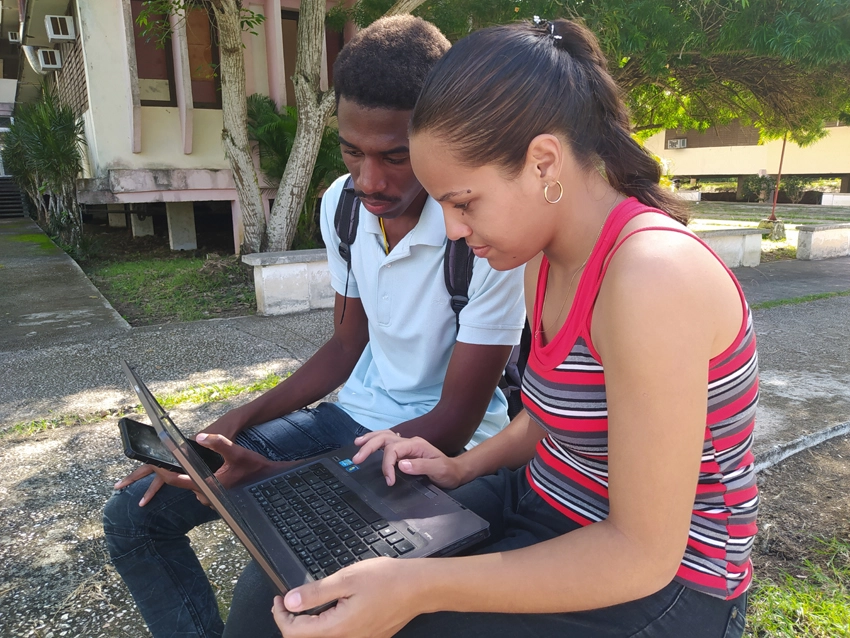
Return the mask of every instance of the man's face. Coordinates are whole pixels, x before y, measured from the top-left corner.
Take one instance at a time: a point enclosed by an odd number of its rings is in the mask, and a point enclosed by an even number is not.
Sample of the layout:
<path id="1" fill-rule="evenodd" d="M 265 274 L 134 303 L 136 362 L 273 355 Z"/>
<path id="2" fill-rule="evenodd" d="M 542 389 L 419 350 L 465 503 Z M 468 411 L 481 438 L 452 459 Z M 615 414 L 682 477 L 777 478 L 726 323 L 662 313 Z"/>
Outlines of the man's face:
<path id="1" fill-rule="evenodd" d="M 411 112 L 380 108 L 366 108 L 342 97 L 338 105 L 339 139 L 343 159 L 354 180 L 354 188 L 364 208 L 373 214 L 385 219 L 397 218 L 405 212 L 416 197 L 422 193 L 422 187 L 413 173 L 409 158 L 408 127 Z"/>

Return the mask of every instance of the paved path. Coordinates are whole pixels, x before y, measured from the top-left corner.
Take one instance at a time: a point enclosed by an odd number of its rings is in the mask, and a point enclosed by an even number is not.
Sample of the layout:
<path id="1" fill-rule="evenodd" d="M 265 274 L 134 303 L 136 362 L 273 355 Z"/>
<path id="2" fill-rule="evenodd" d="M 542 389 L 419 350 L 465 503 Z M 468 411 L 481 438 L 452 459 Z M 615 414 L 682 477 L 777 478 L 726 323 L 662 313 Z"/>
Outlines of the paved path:
<path id="1" fill-rule="evenodd" d="M 129 326 L 86 277 L 75 261 L 59 248 L 28 217 L 0 220 L 0 314 L 0 352 L 24 349 L 29 351 L 62 343 L 80 342 L 128 330 Z"/>
<path id="2" fill-rule="evenodd" d="M 789 260 L 766 263 L 754 268 L 735 268 L 735 273 L 743 288 L 749 302 L 755 304 L 767 301 L 794 298 L 820 293 L 850 291 L 850 256 L 819 261 Z"/>
<path id="3" fill-rule="evenodd" d="M 331 310 L 283 317 L 247 317 L 128 329 L 71 260 L 51 244 L 37 238 L 40 232 L 30 221 L 0 221 L 0 292 L 5 306 L 0 341 L 0 427 L 61 414 L 89 414 L 136 403 L 119 368 L 122 357 L 134 364 L 156 393 L 172 393 L 192 385 L 232 381 L 244 385 L 273 372 L 281 374 L 296 368 L 332 334 Z M 757 422 L 755 446 L 757 453 L 850 420 L 850 296 L 754 311 L 761 361 L 762 397 Z M 816 262 L 786 261 L 735 270 L 751 303 L 802 296 L 822 292 L 850 290 L 850 257 Z"/>

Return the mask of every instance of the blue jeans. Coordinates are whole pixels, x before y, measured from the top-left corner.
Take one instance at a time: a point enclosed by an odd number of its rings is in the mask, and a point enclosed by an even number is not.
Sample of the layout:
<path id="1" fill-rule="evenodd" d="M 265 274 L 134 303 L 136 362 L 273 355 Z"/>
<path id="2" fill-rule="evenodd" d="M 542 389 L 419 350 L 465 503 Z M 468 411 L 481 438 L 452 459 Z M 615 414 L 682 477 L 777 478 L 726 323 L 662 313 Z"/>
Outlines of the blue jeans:
<path id="1" fill-rule="evenodd" d="M 674 581 L 658 592 L 642 599 L 602 609 L 562 614 L 513 614 L 443 612 L 418 616 L 397 634 L 396 638 L 547 638 L 666 638 L 684 636 L 691 638 L 740 638 L 743 634 L 747 600 L 746 594 L 729 602 L 697 592 Z M 578 526 L 549 505 L 530 488 L 523 468 L 516 471 L 503 469 L 494 475 L 480 478 L 451 492 L 452 497 L 490 522 L 490 537 L 468 553 L 490 553 L 518 549 L 574 531 Z M 276 590 L 253 561 L 238 580 L 224 638 L 279 638 L 280 634 L 269 611 Z"/>
<path id="2" fill-rule="evenodd" d="M 217 638 L 222 635 L 223 625 L 212 588 L 190 544 L 187 533 L 195 527 L 218 518 L 217 513 L 199 502 L 191 491 L 164 485 L 144 508 L 137 506 L 154 477 L 149 476 L 115 493 L 105 505 L 103 519 L 106 543 L 113 564 L 127 585 L 154 638 L 200 637 Z M 314 409 L 306 409 L 245 430 L 235 437 L 236 443 L 275 461 L 288 461 L 311 457 L 352 443 L 354 438 L 368 432 L 336 405 L 324 402 Z"/>

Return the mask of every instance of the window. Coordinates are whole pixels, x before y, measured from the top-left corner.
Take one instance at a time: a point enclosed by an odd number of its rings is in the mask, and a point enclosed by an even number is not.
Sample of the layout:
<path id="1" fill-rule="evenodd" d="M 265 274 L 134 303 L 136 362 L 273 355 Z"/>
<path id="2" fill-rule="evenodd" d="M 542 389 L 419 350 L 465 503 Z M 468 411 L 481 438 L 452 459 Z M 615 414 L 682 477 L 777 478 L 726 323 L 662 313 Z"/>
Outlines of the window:
<path id="1" fill-rule="evenodd" d="M 165 46 L 159 46 L 152 40 L 148 40 L 140 34 L 141 29 L 136 20 L 142 9 L 143 0 L 131 0 L 131 5 L 138 76 L 139 94 L 141 104 L 147 106 L 176 106 L 176 101 L 170 40 L 166 39 Z M 151 16 L 156 19 L 164 19 L 164 16 Z"/>
<path id="2" fill-rule="evenodd" d="M 218 48 L 215 43 L 214 32 L 211 17 L 206 8 L 200 6 L 187 11 L 186 25 L 189 65 L 194 105 L 197 108 L 221 108 L 220 88 L 217 75 L 218 61 Z"/>

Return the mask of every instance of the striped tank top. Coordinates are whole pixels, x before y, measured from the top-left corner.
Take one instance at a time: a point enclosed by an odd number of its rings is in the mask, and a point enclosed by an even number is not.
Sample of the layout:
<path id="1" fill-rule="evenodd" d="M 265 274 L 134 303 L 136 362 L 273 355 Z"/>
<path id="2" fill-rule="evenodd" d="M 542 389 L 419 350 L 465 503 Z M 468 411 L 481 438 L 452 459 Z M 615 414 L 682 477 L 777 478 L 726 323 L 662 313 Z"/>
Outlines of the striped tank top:
<path id="1" fill-rule="evenodd" d="M 600 521 L 608 517 L 608 429 L 604 367 L 589 338 L 593 306 L 611 256 L 632 233 L 613 246 L 626 223 L 640 213 L 658 212 L 631 198 L 617 206 L 608 217 L 579 282 L 575 300 L 561 331 L 546 345 L 535 335 L 523 381 L 523 404 L 532 419 L 547 431 L 526 471 L 531 487 L 548 503 L 581 526 Z M 752 578 L 751 548 L 756 531 L 758 496 L 751 445 L 758 395 L 758 364 L 752 317 L 737 281 L 730 271 L 741 296 L 743 311 L 742 328 L 728 349 L 708 362 L 708 399 L 704 442 L 687 546 L 675 580 L 688 587 L 722 599 L 733 599 L 747 590 Z M 539 272 L 532 326 L 539 325 L 549 265 L 545 257 Z M 701 241 L 683 228 L 655 227 L 650 229 L 682 232 Z"/>

